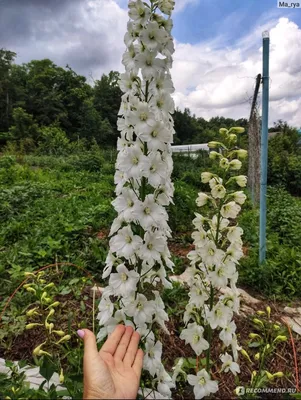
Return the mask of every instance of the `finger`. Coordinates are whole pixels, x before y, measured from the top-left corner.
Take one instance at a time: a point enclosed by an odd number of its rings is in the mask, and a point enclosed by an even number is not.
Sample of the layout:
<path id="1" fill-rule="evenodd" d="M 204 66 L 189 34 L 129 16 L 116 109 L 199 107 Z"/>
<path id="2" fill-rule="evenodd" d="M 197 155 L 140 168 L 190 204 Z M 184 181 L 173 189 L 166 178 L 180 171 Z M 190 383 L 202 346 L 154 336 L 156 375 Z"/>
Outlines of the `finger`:
<path id="1" fill-rule="evenodd" d="M 91 359 L 96 355 L 98 355 L 98 353 L 95 335 L 90 330 L 86 329 L 82 329 L 77 332 L 79 336 L 83 339 L 84 343 L 84 364 L 86 359 L 88 360 Z"/>
<path id="2" fill-rule="evenodd" d="M 134 362 L 132 367 L 138 378 L 138 380 L 140 380 L 143 363 L 144 354 L 142 349 L 138 349 Z"/>
<path id="3" fill-rule="evenodd" d="M 124 325 L 117 325 L 115 329 L 112 333 L 108 338 L 104 344 L 101 349 L 101 352 L 107 352 L 111 354 L 112 355 L 114 354 L 121 339 L 125 331 L 125 329 Z"/>
<path id="4" fill-rule="evenodd" d="M 131 340 L 128 346 L 126 353 L 124 357 L 124 365 L 127 367 L 131 367 L 133 364 L 134 363 L 137 352 L 140 339 L 140 336 L 138 332 L 134 332 L 132 335 Z"/>
<path id="5" fill-rule="evenodd" d="M 123 335 L 114 354 L 114 359 L 117 360 L 123 360 L 130 342 L 133 333 L 133 329 L 131 326 L 127 326 Z"/>

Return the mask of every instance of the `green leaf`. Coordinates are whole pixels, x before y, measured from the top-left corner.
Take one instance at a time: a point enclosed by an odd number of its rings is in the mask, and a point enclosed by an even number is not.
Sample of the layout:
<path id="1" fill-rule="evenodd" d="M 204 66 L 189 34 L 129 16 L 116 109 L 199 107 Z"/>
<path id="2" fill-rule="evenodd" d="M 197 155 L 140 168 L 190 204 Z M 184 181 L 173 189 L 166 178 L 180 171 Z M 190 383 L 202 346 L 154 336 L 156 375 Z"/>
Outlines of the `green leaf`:
<path id="1" fill-rule="evenodd" d="M 39 371 L 43 378 L 44 377 L 49 383 L 49 381 L 53 375 L 56 370 L 56 368 L 54 364 L 48 357 L 44 357 L 43 362 L 40 368 L 40 371 Z"/>
<path id="2" fill-rule="evenodd" d="M 248 347 L 252 348 L 256 348 L 260 346 L 261 344 L 261 342 L 252 342 L 248 344 Z"/>
<path id="3" fill-rule="evenodd" d="M 66 295 L 70 293 L 71 292 L 71 288 L 67 287 L 65 287 L 61 290 L 60 294 L 62 295 Z"/>
<path id="4" fill-rule="evenodd" d="M 47 252 L 43 249 L 42 249 L 38 251 L 38 253 L 41 257 L 45 257 L 47 254 Z"/>

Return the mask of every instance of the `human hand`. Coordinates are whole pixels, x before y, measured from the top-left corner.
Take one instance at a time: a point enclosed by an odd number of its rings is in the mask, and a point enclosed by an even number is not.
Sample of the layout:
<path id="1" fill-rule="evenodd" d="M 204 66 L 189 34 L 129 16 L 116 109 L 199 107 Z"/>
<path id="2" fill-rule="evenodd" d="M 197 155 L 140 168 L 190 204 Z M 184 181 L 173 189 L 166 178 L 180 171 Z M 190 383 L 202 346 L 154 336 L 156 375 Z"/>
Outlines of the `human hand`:
<path id="1" fill-rule="evenodd" d="M 79 330 L 78 334 L 84 341 L 84 399 L 136 399 L 138 390 L 143 362 L 143 351 L 138 348 L 140 337 L 139 332 L 134 332 L 133 328 L 129 326 L 117 325 L 100 350 L 98 351 L 94 334 L 87 329 Z"/>

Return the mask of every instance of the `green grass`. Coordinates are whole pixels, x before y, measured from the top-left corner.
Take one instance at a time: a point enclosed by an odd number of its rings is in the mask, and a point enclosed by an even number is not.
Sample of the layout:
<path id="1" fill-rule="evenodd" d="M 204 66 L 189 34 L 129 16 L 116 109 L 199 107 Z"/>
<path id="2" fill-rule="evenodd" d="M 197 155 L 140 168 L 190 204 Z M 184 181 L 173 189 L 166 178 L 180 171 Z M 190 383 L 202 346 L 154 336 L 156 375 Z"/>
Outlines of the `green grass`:
<path id="1" fill-rule="evenodd" d="M 115 152 L 86 152 L 82 156 L 74 155 L 66 157 L 36 156 L 32 155 L 19 158 L 8 156 L 0 157 L 0 273 L 4 284 L 0 285 L 0 296 L 4 299 L 13 291 L 23 278 L 24 271 L 35 270 L 45 265 L 56 262 L 70 262 L 86 268 L 100 281 L 108 248 L 108 243 L 105 236 L 115 216 L 111 202 L 114 197 L 114 183 L 113 179 Z M 301 231 L 301 200 L 294 198 L 282 189 L 269 189 L 268 221 L 268 260 L 266 266 L 258 266 L 258 210 L 253 209 L 250 202 L 245 206 L 239 222 L 245 231 L 244 240 L 249 250 L 249 256 L 243 260 L 240 270 L 240 283 L 253 287 L 266 294 L 281 297 L 295 297 L 301 290 L 300 255 Z M 174 157 L 175 173 L 173 177 L 175 185 L 174 205 L 169 206 L 169 223 L 174 233 L 189 233 L 192 229 L 191 222 L 197 209 L 195 201 L 198 192 L 204 189 L 200 180 L 200 173 L 210 166 L 203 156 L 195 160 L 179 156 Z M 99 232 L 104 232 L 101 239 L 97 236 Z"/>

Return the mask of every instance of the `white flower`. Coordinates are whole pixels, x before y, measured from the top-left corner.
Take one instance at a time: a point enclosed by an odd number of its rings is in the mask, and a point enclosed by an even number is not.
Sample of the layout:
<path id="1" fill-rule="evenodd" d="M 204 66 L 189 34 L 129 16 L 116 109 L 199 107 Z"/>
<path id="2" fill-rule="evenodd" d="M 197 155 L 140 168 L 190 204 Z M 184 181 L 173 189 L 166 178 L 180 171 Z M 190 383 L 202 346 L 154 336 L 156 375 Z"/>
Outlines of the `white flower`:
<path id="1" fill-rule="evenodd" d="M 147 172 L 149 169 L 149 159 L 142 153 L 141 149 L 137 146 L 132 146 L 119 152 L 117 159 L 117 165 L 119 170 L 123 172 L 126 179 L 134 178 L 135 179 L 139 179 L 143 176 L 147 176 Z"/>
<path id="2" fill-rule="evenodd" d="M 195 309 L 195 306 L 193 304 L 189 303 L 186 306 L 185 311 L 183 317 L 183 321 L 185 325 L 186 326 L 189 321 L 192 317 L 193 313 Z"/>
<path id="3" fill-rule="evenodd" d="M 159 187 L 161 184 L 165 182 L 167 175 L 167 168 L 166 163 L 162 160 L 161 155 L 159 152 L 154 152 L 149 155 L 149 162 L 150 166 L 148 176 L 148 182 L 155 188 Z"/>
<path id="4" fill-rule="evenodd" d="M 128 47 L 128 51 L 125 52 L 122 58 L 122 62 L 128 72 L 137 73 L 138 69 L 135 61 L 136 57 L 136 53 L 135 49 L 133 45 L 132 45 Z M 125 104 L 121 105 L 124 106 L 124 105 Z"/>
<path id="5" fill-rule="evenodd" d="M 205 302 L 209 297 L 208 293 L 205 287 L 202 286 L 202 284 L 200 285 L 193 285 L 191 288 L 189 293 L 190 301 L 189 303 L 198 308 L 202 308 Z"/>
<path id="6" fill-rule="evenodd" d="M 102 278 L 102 279 L 106 279 L 110 274 L 112 270 L 112 268 L 114 264 L 117 260 L 117 258 L 109 251 L 108 255 L 107 255 L 105 263 L 105 267 L 103 271 Z"/>
<path id="7" fill-rule="evenodd" d="M 220 164 L 219 164 L 221 168 L 225 169 L 228 168 L 229 164 L 229 160 L 226 158 L 221 158 L 220 160 Z M 210 154 L 212 153 L 214 152 L 210 152 Z"/>
<path id="8" fill-rule="evenodd" d="M 222 340 L 225 345 L 225 346 L 229 346 L 232 342 L 236 329 L 236 325 L 234 321 L 230 321 L 232 322 L 227 323 L 227 325 L 221 330 L 219 334 L 219 338 Z"/>
<path id="9" fill-rule="evenodd" d="M 234 177 L 235 180 L 237 184 L 241 187 L 245 187 L 247 183 L 247 177 L 242 175 Z"/>
<path id="10" fill-rule="evenodd" d="M 241 160 L 235 159 L 231 161 L 229 165 L 230 169 L 235 170 L 237 170 L 241 169 L 242 165 L 242 162 L 240 161 Z"/>
<path id="11" fill-rule="evenodd" d="M 196 213 L 195 214 L 196 218 L 195 219 L 194 218 L 192 222 L 195 227 L 195 228 L 201 230 L 199 229 L 203 228 L 204 223 L 206 220 L 207 219 L 200 214 Z"/>
<path id="12" fill-rule="evenodd" d="M 155 294 L 154 306 L 155 308 L 154 321 L 158 323 L 167 334 L 169 334 L 169 333 L 165 325 L 165 322 L 168 321 L 168 315 L 164 309 L 165 307 L 164 303 L 158 291 L 153 291 L 154 296 Z"/>
<path id="13" fill-rule="evenodd" d="M 136 89 L 137 85 L 136 81 L 137 79 L 137 75 L 132 73 L 122 73 L 124 74 L 120 74 L 120 79 L 119 84 L 120 88 L 124 93 L 131 92 L 134 90 L 132 89 Z"/>
<path id="14" fill-rule="evenodd" d="M 162 364 L 161 365 L 159 371 L 157 372 L 158 386 L 157 386 L 159 393 L 169 399 L 172 397 L 170 388 L 174 388 L 174 384 L 170 375 L 167 373 Z"/>
<path id="15" fill-rule="evenodd" d="M 142 27 L 140 24 L 130 21 L 127 24 L 127 31 L 124 38 L 124 42 L 127 47 L 131 46 L 136 41 L 139 36 Z"/>
<path id="16" fill-rule="evenodd" d="M 201 179 L 202 183 L 209 183 L 210 179 L 211 180 L 213 176 L 213 174 L 208 172 L 205 172 L 201 173 Z"/>
<path id="17" fill-rule="evenodd" d="M 156 342 L 156 344 L 151 340 L 147 340 L 145 346 L 143 365 L 144 368 L 149 371 L 152 376 L 154 376 L 159 368 L 161 363 L 162 347 L 162 343 L 159 341 Z"/>
<path id="18" fill-rule="evenodd" d="M 222 159 L 222 154 L 219 153 L 215 151 L 210 151 L 209 156 L 210 159 L 214 160 L 218 159 L 216 158 Z"/>
<path id="19" fill-rule="evenodd" d="M 220 178 L 216 176 L 213 177 L 213 178 L 209 180 L 209 185 L 212 190 L 216 185 L 221 185 L 223 184 L 223 180 Z"/>
<path id="20" fill-rule="evenodd" d="M 196 323 L 190 323 L 186 329 L 182 330 L 180 337 L 183 340 L 185 340 L 185 342 L 190 344 L 193 349 L 198 356 L 205 350 L 209 348 L 209 344 L 203 337 L 204 328 Z"/>
<path id="21" fill-rule="evenodd" d="M 158 263 L 161 259 L 161 253 L 163 253 L 165 249 L 166 245 L 164 240 L 157 230 L 153 232 L 146 232 L 144 236 L 144 242 L 143 246 L 140 247 L 138 254 L 140 258 L 147 262 L 151 266 L 155 265 L 154 264 L 156 260 Z"/>
<path id="22" fill-rule="evenodd" d="M 232 219 L 236 218 L 241 209 L 242 208 L 233 201 L 232 201 L 228 203 L 223 205 L 221 209 L 221 215 L 225 218 L 232 218 Z"/>
<path id="23" fill-rule="evenodd" d="M 142 204 L 141 202 L 139 206 L 135 210 L 135 217 L 141 226 L 146 230 L 150 229 L 152 227 L 159 227 L 163 221 L 167 218 L 166 210 L 161 206 L 156 203 L 153 194 L 148 194 Z"/>
<path id="24" fill-rule="evenodd" d="M 222 328 L 224 328 L 228 323 L 231 320 L 233 313 L 230 309 L 223 304 L 222 303 L 218 303 L 213 307 L 211 311 L 208 312 L 207 319 L 212 329 L 216 329 L 218 326 Z"/>
<path id="25" fill-rule="evenodd" d="M 197 375 L 189 375 L 187 376 L 189 384 L 193 386 L 194 386 L 194 391 L 195 399 L 200 399 L 204 398 L 204 397 L 217 392 L 218 390 L 218 384 L 217 382 L 210 379 L 210 376 L 204 368 L 197 373 Z"/>
<path id="26" fill-rule="evenodd" d="M 237 242 L 234 242 L 230 244 L 230 245 L 227 249 L 226 255 L 227 253 L 227 259 L 236 263 L 244 256 L 242 249 L 240 241 L 237 245 Z"/>
<path id="27" fill-rule="evenodd" d="M 198 248 L 202 247 L 207 241 L 207 234 L 205 230 L 201 228 L 197 231 L 194 231 L 191 236 L 194 240 L 194 245 Z"/>
<path id="28" fill-rule="evenodd" d="M 148 301 L 146 297 L 142 294 L 138 293 L 136 299 L 134 300 L 129 300 L 126 305 L 125 309 L 124 309 L 127 315 L 133 317 L 134 319 L 134 323 L 139 326 L 142 325 L 147 322 L 150 322 L 154 313 L 154 305 L 153 301 Z"/>
<path id="29" fill-rule="evenodd" d="M 118 257 L 125 257 L 126 259 L 130 259 L 143 243 L 142 239 L 138 235 L 134 235 L 130 227 L 131 226 L 126 226 L 118 231 L 117 235 L 111 238 L 110 243 L 110 248 L 112 252 L 117 254 Z"/>
<path id="30" fill-rule="evenodd" d="M 170 15 L 175 6 L 175 1 L 173 0 L 159 0 L 158 6 L 160 10 L 164 13 L 168 15 Z"/>
<path id="31" fill-rule="evenodd" d="M 207 241 L 203 246 L 203 247 L 199 249 L 200 254 L 202 258 L 203 262 L 210 266 L 213 265 L 217 265 L 222 261 L 224 254 L 224 252 L 216 247 L 215 243 L 211 240 L 207 240 Z"/>
<path id="32" fill-rule="evenodd" d="M 140 102 L 137 106 L 136 110 L 132 111 L 128 114 L 128 120 L 130 124 L 134 126 L 135 133 L 138 135 L 144 131 L 144 129 L 148 129 L 150 127 L 154 126 L 156 123 L 154 114 L 150 111 L 149 106 L 147 102 Z"/>
<path id="33" fill-rule="evenodd" d="M 164 68 L 164 65 L 163 60 L 155 57 L 155 53 L 147 50 L 143 51 L 145 52 L 138 54 L 135 58 L 137 68 L 141 68 L 142 74 L 144 79 L 148 80 L 155 76 L 158 72 Z"/>
<path id="34" fill-rule="evenodd" d="M 143 25 L 144 25 L 149 18 L 150 16 L 150 8 L 145 6 L 141 0 L 137 0 L 135 1 L 131 0 L 129 3 L 129 17 L 133 19 L 136 23 Z"/>
<path id="35" fill-rule="evenodd" d="M 232 356 L 227 353 L 226 353 L 222 355 L 221 354 L 220 358 L 223 364 L 222 366 L 222 370 L 225 372 L 228 372 L 229 370 L 235 375 L 237 375 L 237 373 L 240 373 L 240 369 L 239 365 L 235 362 L 233 361 Z"/>
<path id="36" fill-rule="evenodd" d="M 229 287 L 226 293 L 224 295 L 220 296 L 220 301 L 222 301 L 227 307 L 231 308 L 234 312 L 239 313 L 240 299 L 240 293 L 236 287 L 234 283 L 234 286 L 231 281 L 231 290 Z M 235 274 L 236 276 L 237 272 L 237 270 Z"/>
<path id="37" fill-rule="evenodd" d="M 184 359 L 182 358 L 183 357 L 179 358 L 175 366 L 172 368 L 174 372 L 173 371 L 172 379 L 175 384 L 177 378 L 179 374 L 182 374 L 185 379 L 186 379 L 187 374 L 186 373 L 182 368 L 182 367 L 184 363 Z"/>
<path id="38" fill-rule="evenodd" d="M 210 270 L 208 274 L 210 278 L 212 285 L 217 288 L 222 287 L 226 287 L 228 282 L 228 278 L 229 278 L 234 274 L 236 270 L 235 268 L 235 264 L 231 264 L 232 268 L 231 269 L 229 265 L 230 264 L 226 265 L 222 263 L 218 265 L 217 265 L 214 270 L 211 271 Z"/>
<path id="39" fill-rule="evenodd" d="M 235 226 L 231 226 L 233 227 L 229 227 L 228 230 L 227 237 L 230 242 L 236 242 L 240 240 L 242 235 L 243 235 L 243 229 L 241 227 Z"/>
<path id="40" fill-rule="evenodd" d="M 102 325 L 103 325 L 112 317 L 114 309 L 114 305 L 110 300 L 109 298 L 105 298 L 103 296 L 99 304 L 99 313 L 97 317 L 99 320 L 99 324 Z"/>
<path id="41" fill-rule="evenodd" d="M 152 51 L 156 50 L 159 44 L 164 44 L 167 40 L 168 36 L 167 32 L 163 29 L 160 29 L 160 28 L 157 22 L 151 22 L 147 25 L 146 29 L 143 29 L 140 34 L 140 38 L 144 45 L 148 50 Z"/>
<path id="42" fill-rule="evenodd" d="M 172 98 L 169 93 L 166 93 L 162 91 L 155 95 L 151 98 L 150 103 L 151 108 L 158 118 L 161 118 L 162 114 L 164 117 L 165 113 L 173 113 L 174 111 L 174 102 Z M 163 114 L 160 113 L 163 112 Z"/>
<path id="43" fill-rule="evenodd" d="M 170 133 L 166 128 L 162 121 L 157 121 L 154 125 L 146 127 L 143 131 L 138 132 L 139 138 L 144 141 L 148 144 L 148 148 L 150 151 L 163 150 L 165 149 L 166 145 L 166 143 L 170 143 L 172 140 Z"/>
<path id="44" fill-rule="evenodd" d="M 235 202 L 241 205 L 245 203 L 247 196 L 243 193 L 245 192 L 239 191 L 236 192 L 232 194 L 232 195 L 234 199 Z"/>
<path id="45" fill-rule="evenodd" d="M 133 136 L 133 128 L 129 122 L 127 117 L 119 117 L 117 120 L 117 127 L 118 129 L 121 133 L 121 137 L 127 140 L 127 145 L 132 144 Z"/>
<path id="46" fill-rule="evenodd" d="M 171 203 L 173 203 L 172 198 L 174 192 L 174 188 L 173 184 L 167 184 L 163 185 L 159 185 L 161 186 L 157 188 L 156 195 L 156 202 L 161 205 L 168 205 Z"/>
<path id="47" fill-rule="evenodd" d="M 237 361 L 238 359 L 238 351 L 240 351 L 242 349 L 241 346 L 238 345 L 238 343 L 236 335 L 233 335 L 232 341 L 231 344 L 233 356 L 234 360 Z"/>
<path id="48" fill-rule="evenodd" d="M 124 172 L 120 171 L 117 169 L 114 176 L 114 182 L 116 186 L 116 187 L 115 191 L 117 195 L 120 194 L 121 191 L 127 179 L 126 180 Z"/>
<path id="49" fill-rule="evenodd" d="M 121 193 L 112 203 L 115 209 L 120 215 L 124 220 L 129 222 L 133 221 L 134 215 L 134 210 L 135 202 L 137 202 L 137 196 L 133 190 L 127 187 L 124 187 L 121 192 Z"/>
<path id="50" fill-rule="evenodd" d="M 196 201 L 197 206 L 201 207 L 207 204 L 208 200 L 210 199 L 209 196 L 204 193 L 199 193 L 197 198 Z"/>
<path id="51" fill-rule="evenodd" d="M 163 91 L 170 94 L 174 92 L 174 88 L 171 77 L 169 74 L 165 73 L 165 71 L 160 71 L 162 72 L 159 72 L 150 90 L 152 91 L 152 93 L 156 94 L 161 91 Z"/>
<path id="52" fill-rule="evenodd" d="M 237 157 L 241 158 L 243 159 L 247 157 L 248 153 L 248 151 L 243 149 L 240 149 L 236 151 Z"/>
<path id="53" fill-rule="evenodd" d="M 224 186 L 221 184 L 216 184 L 218 185 L 213 185 L 211 192 L 213 198 L 224 198 L 226 194 L 226 190 Z M 215 180 L 214 181 L 215 183 Z"/>
<path id="54" fill-rule="evenodd" d="M 125 221 L 124 220 L 122 216 L 117 216 L 114 220 L 111 226 L 111 229 L 109 235 L 110 236 L 114 235 L 122 226 Z"/>
<path id="55" fill-rule="evenodd" d="M 129 271 L 124 264 L 122 264 L 117 267 L 117 273 L 114 273 L 110 275 L 109 285 L 110 285 L 114 288 L 116 295 L 126 296 L 130 293 L 135 292 L 137 284 L 139 280 L 139 275 L 137 272 L 133 271 Z"/>

